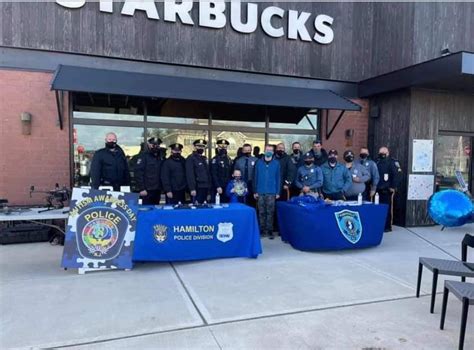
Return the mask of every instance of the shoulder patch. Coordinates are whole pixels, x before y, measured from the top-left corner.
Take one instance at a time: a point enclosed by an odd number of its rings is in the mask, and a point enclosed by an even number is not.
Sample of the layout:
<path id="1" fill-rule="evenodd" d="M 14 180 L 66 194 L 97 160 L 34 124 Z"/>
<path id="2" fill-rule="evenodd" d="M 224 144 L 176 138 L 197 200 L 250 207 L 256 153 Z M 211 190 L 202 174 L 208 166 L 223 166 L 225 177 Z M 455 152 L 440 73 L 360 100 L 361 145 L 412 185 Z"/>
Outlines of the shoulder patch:
<path id="1" fill-rule="evenodd" d="M 214 157 L 212 160 L 212 164 L 215 164 L 216 163 L 216 159 Z"/>
<path id="2" fill-rule="evenodd" d="M 400 163 L 397 161 L 394 162 L 396 167 L 399 168 L 400 168 Z"/>
<path id="3" fill-rule="evenodd" d="M 138 158 L 136 165 L 137 163 L 137 165 L 142 163 L 142 158 Z"/>

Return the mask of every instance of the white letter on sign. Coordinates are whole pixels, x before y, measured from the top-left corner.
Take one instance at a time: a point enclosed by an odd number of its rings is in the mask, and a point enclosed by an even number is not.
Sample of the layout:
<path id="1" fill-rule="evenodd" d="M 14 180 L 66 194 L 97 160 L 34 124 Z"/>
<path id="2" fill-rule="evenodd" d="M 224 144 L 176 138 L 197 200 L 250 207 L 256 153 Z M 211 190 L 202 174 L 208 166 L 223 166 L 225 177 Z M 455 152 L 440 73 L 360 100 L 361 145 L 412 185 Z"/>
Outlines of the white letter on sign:
<path id="1" fill-rule="evenodd" d="M 301 40 L 306 41 L 312 41 L 311 37 L 309 34 L 305 25 L 306 22 L 311 15 L 310 13 L 302 12 L 298 17 L 298 11 L 291 10 L 289 11 L 288 32 L 288 38 L 296 40 L 299 34 Z"/>
<path id="2" fill-rule="evenodd" d="M 241 1 L 231 1 L 231 24 L 234 30 L 243 33 L 251 33 L 255 31 L 257 27 L 258 23 L 258 4 L 247 3 L 247 20 L 246 24 L 242 23 L 241 12 Z"/>
<path id="3" fill-rule="evenodd" d="M 317 32 L 314 37 L 315 41 L 322 44 L 328 44 L 332 42 L 334 37 L 334 32 L 330 26 L 333 22 L 333 18 L 329 16 L 325 15 L 319 15 L 315 18 L 314 25 Z M 318 34 L 321 33 L 322 35 Z"/>
<path id="4" fill-rule="evenodd" d="M 113 13 L 113 0 L 100 0 L 100 11 L 103 12 L 109 13 Z"/>
<path id="5" fill-rule="evenodd" d="M 183 24 L 195 25 L 190 15 L 190 11 L 192 10 L 193 5 L 193 1 L 184 0 L 180 3 L 176 3 L 176 1 L 164 1 L 164 20 L 171 22 L 176 22 L 177 14 Z"/>
<path id="6" fill-rule="evenodd" d="M 226 6 L 225 2 L 221 1 L 213 1 L 215 2 L 207 1 L 199 1 L 199 24 L 202 26 L 212 28 L 221 28 L 225 27 L 226 23 L 226 17 L 224 13 Z"/>
<path id="7" fill-rule="evenodd" d="M 261 24 L 263 29 L 265 33 L 272 37 L 280 37 L 284 36 L 284 31 L 282 27 L 278 28 L 273 27 L 271 23 L 272 16 L 277 16 L 283 18 L 284 14 L 284 10 L 277 7 L 271 6 L 264 9 L 261 15 Z"/>
<path id="8" fill-rule="evenodd" d="M 64 7 L 74 9 L 80 8 L 85 5 L 86 1 L 87 0 L 79 1 L 74 1 L 60 0 L 56 0 L 56 3 Z"/>
<path id="9" fill-rule="evenodd" d="M 134 16 L 135 10 L 140 10 L 145 11 L 149 19 L 159 19 L 159 17 L 154 1 L 146 0 L 141 0 L 137 1 L 137 0 L 132 1 L 128 0 L 125 0 L 121 13 L 124 15 Z"/>

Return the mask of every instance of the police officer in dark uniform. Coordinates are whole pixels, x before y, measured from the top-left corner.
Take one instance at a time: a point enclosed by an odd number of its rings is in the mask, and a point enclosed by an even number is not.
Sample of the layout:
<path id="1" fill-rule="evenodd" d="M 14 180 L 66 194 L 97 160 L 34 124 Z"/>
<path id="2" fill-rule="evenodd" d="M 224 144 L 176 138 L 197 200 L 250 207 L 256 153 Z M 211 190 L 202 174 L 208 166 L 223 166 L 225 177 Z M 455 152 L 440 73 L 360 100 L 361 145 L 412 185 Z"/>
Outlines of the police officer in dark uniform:
<path id="1" fill-rule="evenodd" d="M 187 183 L 193 202 L 202 203 L 206 201 L 211 184 L 211 178 L 208 165 L 208 161 L 205 155 L 204 156 L 207 143 L 208 141 L 201 139 L 193 141 L 193 143 L 195 150 L 186 160 L 186 175 Z"/>
<path id="2" fill-rule="evenodd" d="M 140 153 L 134 170 L 134 174 L 137 192 L 139 192 L 141 199 L 142 197 L 143 204 L 152 205 L 159 204 L 161 195 L 161 169 L 163 161 L 161 157 L 160 147 L 161 141 L 160 139 L 153 137 L 147 140 L 147 144 L 143 152 Z"/>
<path id="3" fill-rule="evenodd" d="M 381 147 L 379 150 L 378 158 L 376 162 L 380 178 L 377 188 L 377 192 L 379 193 L 379 199 L 380 203 L 388 204 L 389 206 L 385 227 L 385 232 L 389 232 L 392 231 L 393 215 L 393 202 L 395 193 L 400 184 L 402 172 L 399 162 L 395 159 L 389 156 L 389 151 L 387 147 Z"/>
<path id="4" fill-rule="evenodd" d="M 90 171 L 91 185 L 92 189 L 97 189 L 101 186 L 112 186 L 114 191 L 120 191 L 121 186 L 130 186 L 130 175 L 127 160 L 123 151 L 117 144 L 117 137 L 115 133 L 107 133 L 105 140 L 105 145 L 106 147 L 96 151 L 93 157 Z"/>
<path id="5" fill-rule="evenodd" d="M 183 148 L 183 144 L 175 143 L 170 145 L 171 153 L 170 157 L 164 161 L 161 171 L 161 177 L 163 190 L 166 195 L 166 202 L 169 204 L 173 204 L 184 203 L 185 199 L 185 192 L 187 184 L 186 179 L 185 160 L 181 153 Z"/>
<path id="6" fill-rule="evenodd" d="M 219 193 L 220 197 L 220 201 L 223 203 L 228 203 L 229 201 L 225 193 L 226 186 L 231 179 L 233 164 L 232 160 L 230 158 L 227 154 L 227 148 L 230 143 L 226 139 L 221 139 L 216 142 L 217 149 L 217 155 L 211 159 L 211 163 L 210 170 L 212 179 L 212 183 L 211 200 L 215 200 L 216 193 Z"/>

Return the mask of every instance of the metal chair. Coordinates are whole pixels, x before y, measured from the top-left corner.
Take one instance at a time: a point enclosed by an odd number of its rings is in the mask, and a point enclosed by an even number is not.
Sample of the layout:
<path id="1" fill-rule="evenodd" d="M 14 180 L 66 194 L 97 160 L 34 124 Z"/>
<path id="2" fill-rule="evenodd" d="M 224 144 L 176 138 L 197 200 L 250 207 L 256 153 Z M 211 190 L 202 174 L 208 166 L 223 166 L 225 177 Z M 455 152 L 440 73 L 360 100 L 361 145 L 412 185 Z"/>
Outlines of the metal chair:
<path id="1" fill-rule="evenodd" d="M 447 305 L 449 292 L 451 291 L 456 297 L 462 301 L 462 310 L 460 331 L 459 344 L 458 349 L 462 350 L 464 346 L 465 335 L 467 322 L 468 313 L 469 305 L 474 305 L 474 283 L 470 283 L 455 281 L 451 281 L 447 280 L 449 281 L 445 281 L 441 316 L 440 325 L 440 329 L 443 331 L 444 327 Z"/>
<path id="2" fill-rule="evenodd" d="M 421 283 L 423 266 L 432 271 L 433 272 L 432 289 L 431 298 L 430 313 L 434 313 L 434 309 L 436 293 L 438 277 L 440 275 L 460 276 L 462 282 L 465 282 L 466 277 L 470 277 L 474 278 L 474 263 L 467 263 L 467 246 L 474 248 L 474 236 L 466 234 L 461 244 L 461 257 L 462 261 L 421 257 L 419 258 L 418 277 L 417 282 L 416 297 L 419 298 Z"/>

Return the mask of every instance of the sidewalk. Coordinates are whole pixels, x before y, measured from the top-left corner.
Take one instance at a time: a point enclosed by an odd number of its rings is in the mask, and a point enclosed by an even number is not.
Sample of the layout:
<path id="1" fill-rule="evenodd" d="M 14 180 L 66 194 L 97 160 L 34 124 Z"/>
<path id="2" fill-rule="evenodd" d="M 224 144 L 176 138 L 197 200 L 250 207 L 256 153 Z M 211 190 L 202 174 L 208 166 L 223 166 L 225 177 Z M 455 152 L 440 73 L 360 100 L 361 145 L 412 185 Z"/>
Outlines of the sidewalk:
<path id="1" fill-rule="evenodd" d="M 460 320 L 460 301 L 450 297 L 445 330 L 438 330 L 442 295 L 438 295 L 434 314 L 429 313 L 430 272 L 425 272 L 422 287 L 422 298 L 415 298 L 415 291 L 418 257 L 460 258 L 460 242 L 466 232 L 474 232 L 474 225 L 441 231 L 439 227 L 397 229 L 386 234 L 380 247 L 365 250 L 324 253 L 300 252 L 279 241 L 263 240 L 263 255 L 257 259 L 231 259 L 169 264 L 137 264 L 132 271 L 101 272 L 79 275 L 74 271 L 64 271 L 59 266 L 63 248 L 44 243 L 0 246 L 0 348 L 29 347 L 58 347 L 71 345 L 75 348 L 170 348 L 235 349 L 309 349 L 322 348 L 457 349 Z M 466 334 L 465 349 L 474 348 L 474 315 L 470 312 Z M 441 276 L 437 287 L 441 293 L 444 280 Z M 474 252 L 470 251 L 469 260 L 474 261 Z"/>

